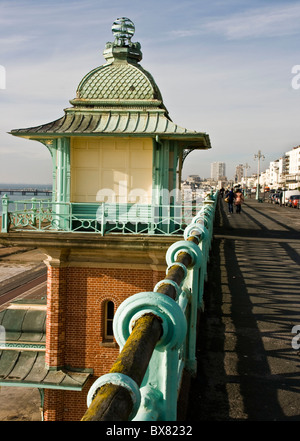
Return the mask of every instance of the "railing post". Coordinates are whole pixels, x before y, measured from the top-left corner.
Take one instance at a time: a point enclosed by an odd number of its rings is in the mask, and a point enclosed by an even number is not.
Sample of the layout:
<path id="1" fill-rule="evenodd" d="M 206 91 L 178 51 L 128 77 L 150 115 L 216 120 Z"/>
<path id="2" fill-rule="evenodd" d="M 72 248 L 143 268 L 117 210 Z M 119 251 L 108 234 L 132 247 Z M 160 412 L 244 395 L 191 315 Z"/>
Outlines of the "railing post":
<path id="1" fill-rule="evenodd" d="M 53 229 L 61 230 L 66 231 L 71 231 L 70 216 L 71 207 L 71 203 L 67 202 L 57 202 L 57 201 L 51 204 L 54 210 L 52 223 Z"/>
<path id="2" fill-rule="evenodd" d="M 152 201 L 152 203 L 149 209 L 148 213 L 150 217 L 150 219 L 148 219 L 149 230 L 149 234 L 155 234 L 156 215 L 157 207 Z"/>
<path id="3" fill-rule="evenodd" d="M 101 219 L 101 235 L 104 236 L 106 228 L 106 223 L 105 214 L 106 206 L 104 201 L 101 206 L 102 210 Z"/>
<path id="4" fill-rule="evenodd" d="M 4 233 L 8 233 L 9 227 L 9 223 L 8 204 L 9 202 L 7 194 L 4 194 L 2 198 L 2 220 L 1 231 Z"/>
<path id="5" fill-rule="evenodd" d="M 36 205 L 37 199 L 33 197 L 31 200 L 32 200 L 32 225 L 35 226 L 36 226 L 36 216 L 37 210 Z"/>

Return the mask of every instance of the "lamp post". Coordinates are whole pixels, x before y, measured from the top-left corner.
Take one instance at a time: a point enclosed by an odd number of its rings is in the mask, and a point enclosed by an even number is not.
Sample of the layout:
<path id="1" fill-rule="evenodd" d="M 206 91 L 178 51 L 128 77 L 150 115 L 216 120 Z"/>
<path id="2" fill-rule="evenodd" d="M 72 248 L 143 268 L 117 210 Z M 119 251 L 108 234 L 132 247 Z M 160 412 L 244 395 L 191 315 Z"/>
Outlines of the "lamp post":
<path id="1" fill-rule="evenodd" d="M 257 154 L 254 155 L 254 159 L 257 159 L 258 161 L 257 181 L 256 196 L 256 200 L 259 200 L 259 191 L 260 183 L 259 185 L 260 168 L 260 160 L 265 158 L 264 155 L 263 156 L 260 150 L 259 150 Z"/>

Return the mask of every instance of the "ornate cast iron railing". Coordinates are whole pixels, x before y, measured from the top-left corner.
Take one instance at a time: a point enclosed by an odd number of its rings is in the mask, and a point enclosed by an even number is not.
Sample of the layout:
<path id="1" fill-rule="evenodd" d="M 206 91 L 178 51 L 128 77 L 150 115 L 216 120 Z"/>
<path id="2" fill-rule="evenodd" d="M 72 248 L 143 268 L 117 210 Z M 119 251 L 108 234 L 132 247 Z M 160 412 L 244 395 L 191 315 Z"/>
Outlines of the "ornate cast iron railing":
<path id="1" fill-rule="evenodd" d="M 184 231 L 184 240 L 177 241 L 168 250 L 166 256 L 167 267 L 166 278 L 155 286 L 153 292 L 142 292 L 128 298 L 119 306 L 114 319 L 114 335 L 120 347 L 120 354 L 109 373 L 97 379 L 89 391 L 87 401 L 88 409 L 81 421 L 140 421 L 144 420 L 177 421 L 177 400 L 184 368 L 194 376 L 197 370 L 196 349 L 197 313 L 202 305 L 203 293 L 212 238 L 214 216 L 217 197 L 217 193 L 211 195 L 204 201 L 204 205 Z"/>
<path id="2" fill-rule="evenodd" d="M 41 200 L 35 199 L 19 201 L 11 201 L 5 194 L 2 198 L 2 233 L 16 230 L 20 231 L 45 232 L 78 232 L 97 233 L 102 235 L 115 233 L 128 234 L 174 234 L 182 234 L 184 229 L 203 203 L 203 198 L 192 203 L 191 201 L 178 205 L 171 204 L 167 205 L 131 204 L 99 203 L 95 204 L 89 203 L 61 203 L 48 200 Z"/>

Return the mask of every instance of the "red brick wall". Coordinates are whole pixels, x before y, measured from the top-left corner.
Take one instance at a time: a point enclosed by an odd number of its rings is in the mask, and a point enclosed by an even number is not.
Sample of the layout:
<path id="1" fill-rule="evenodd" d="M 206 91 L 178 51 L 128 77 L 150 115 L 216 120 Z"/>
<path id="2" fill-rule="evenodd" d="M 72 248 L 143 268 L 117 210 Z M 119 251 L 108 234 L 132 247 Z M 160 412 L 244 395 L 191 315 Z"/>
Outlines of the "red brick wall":
<path id="1" fill-rule="evenodd" d="M 46 362 L 51 367 L 70 366 L 74 368 L 93 368 L 94 376 L 83 392 L 45 390 L 45 420 L 80 420 L 86 409 L 86 396 L 90 386 L 95 379 L 109 371 L 119 352 L 118 346 L 112 344 L 108 346 L 103 341 L 104 324 L 103 315 L 105 302 L 109 300 L 113 301 L 116 309 L 128 296 L 144 291 L 152 291 L 156 283 L 165 277 L 165 272 L 136 269 L 71 267 L 67 268 L 48 268 L 48 293 L 47 297 L 48 307 L 46 335 Z"/>
<path id="2" fill-rule="evenodd" d="M 63 421 L 64 417 L 64 396 L 65 392 L 61 390 L 44 389 L 44 421 Z"/>
<path id="3" fill-rule="evenodd" d="M 65 332 L 66 310 L 66 289 L 67 283 L 66 272 L 67 268 L 58 268 L 48 267 L 47 288 L 47 311 L 46 334 L 46 347 L 51 348 L 51 352 L 46 350 L 46 364 L 49 366 L 64 366 L 65 346 Z"/>

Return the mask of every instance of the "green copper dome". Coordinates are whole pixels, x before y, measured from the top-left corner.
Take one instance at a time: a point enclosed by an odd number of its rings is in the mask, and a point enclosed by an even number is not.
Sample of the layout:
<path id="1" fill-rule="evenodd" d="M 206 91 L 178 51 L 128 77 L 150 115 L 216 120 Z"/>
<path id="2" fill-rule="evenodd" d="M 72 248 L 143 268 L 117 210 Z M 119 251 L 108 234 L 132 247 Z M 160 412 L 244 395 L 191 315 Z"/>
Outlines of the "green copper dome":
<path id="1" fill-rule="evenodd" d="M 22 136 L 32 139 L 59 137 L 84 136 L 124 136 L 151 137 L 158 141 L 164 138 L 180 142 L 180 148 L 187 149 L 205 149 L 210 148 L 209 136 L 205 133 L 186 129 L 174 123 L 171 119 L 165 106 L 159 89 L 150 73 L 141 66 L 142 55 L 140 43 L 131 41 L 135 30 L 134 24 L 126 17 L 116 19 L 112 26 L 114 41 L 106 43 L 103 55 L 106 61 L 103 65 L 97 67 L 85 75 L 78 85 L 75 98 L 70 101 L 72 107 L 66 108 L 62 117 L 52 122 L 34 127 L 12 130 L 12 134 L 16 136 Z"/>
<path id="2" fill-rule="evenodd" d="M 112 30 L 115 37 L 114 42 L 108 42 L 103 53 L 104 57 L 107 61 L 105 64 L 92 70 L 80 81 L 76 94 L 76 98 L 70 101 L 74 106 L 90 106 L 98 107 L 116 105 L 124 107 L 142 105 L 148 105 L 163 108 L 162 97 L 158 87 L 150 73 L 143 69 L 139 62 L 142 58 L 141 46 L 139 42 L 134 43 L 130 41 L 134 33 L 134 24 L 128 19 L 124 17 L 113 22 Z"/>
<path id="3" fill-rule="evenodd" d="M 150 100 L 157 99 L 161 100 L 161 95 L 154 81 L 148 72 L 144 71 L 140 66 L 126 63 L 114 63 L 101 66 L 95 69 L 86 75 L 78 86 L 77 93 L 77 99 L 92 100 Z"/>

